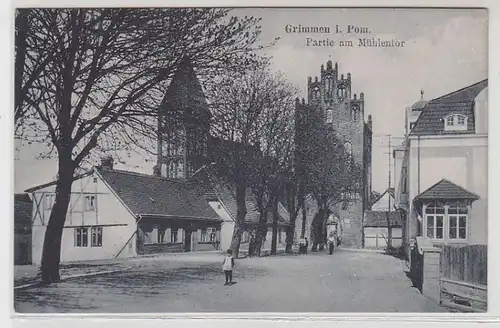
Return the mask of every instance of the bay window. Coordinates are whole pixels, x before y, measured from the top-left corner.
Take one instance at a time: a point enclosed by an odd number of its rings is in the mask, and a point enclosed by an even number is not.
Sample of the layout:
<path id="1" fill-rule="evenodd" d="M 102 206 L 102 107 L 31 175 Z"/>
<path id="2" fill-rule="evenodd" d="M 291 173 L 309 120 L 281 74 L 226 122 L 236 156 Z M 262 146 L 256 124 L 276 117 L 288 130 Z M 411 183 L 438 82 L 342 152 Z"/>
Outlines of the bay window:
<path id="1" fill-rule="evenodd" d="M 449 239 L 456 240 L 465 240 L 467 235 L 467 225 L 468 209 L 466 205 L 460 204 L 454 204 L 448 208 L 449 228 Z"/>
<path id="2" fill-rule="evenodd" d="M 463 203 L 440 203 L 436 201 L 424 206 L 425 218 L 425 236 L 435 240 L 465 241 L 467 239 L 468 227 L 468 213 L 469 209 L 467 205 Z"/>

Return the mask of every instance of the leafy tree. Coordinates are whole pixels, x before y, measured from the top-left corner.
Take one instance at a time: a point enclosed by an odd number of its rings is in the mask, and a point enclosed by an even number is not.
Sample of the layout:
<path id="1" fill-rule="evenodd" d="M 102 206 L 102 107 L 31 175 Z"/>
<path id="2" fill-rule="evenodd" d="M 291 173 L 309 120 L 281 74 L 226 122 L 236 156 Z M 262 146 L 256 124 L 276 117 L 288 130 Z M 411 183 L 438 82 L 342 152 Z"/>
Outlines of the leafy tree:
<path id="1" fill-rule="evenodd" d="M 129 152 L 155 137 L 157 111 L 165 93 L 165 88 L 180 62 L 188 55 L 202 78 L 209 81 L 222 72 L 238 70 L 260 64 L 261 59 L 254 52 L 263 47 L 257 44 L 260 33 L 259 20 L 252 17 L 239 18 L 230 16 L 227 9 L 194 8 L 188 9 L 175 8 L 151 9 L 101 8 L 41 9 L 24 9 L 18 12 L 16 22 L 16 125 L 20 138 L 48 146 L 48 153 L 58 158 L 58 174 L 55 203 L 51 212 L 44 241 L 41 269 L 42 280 L 47 283 L 59 281 L 61 237 L 70 199 L 71 187 L 75 173 L 93 153 L 123 150 Z"/>

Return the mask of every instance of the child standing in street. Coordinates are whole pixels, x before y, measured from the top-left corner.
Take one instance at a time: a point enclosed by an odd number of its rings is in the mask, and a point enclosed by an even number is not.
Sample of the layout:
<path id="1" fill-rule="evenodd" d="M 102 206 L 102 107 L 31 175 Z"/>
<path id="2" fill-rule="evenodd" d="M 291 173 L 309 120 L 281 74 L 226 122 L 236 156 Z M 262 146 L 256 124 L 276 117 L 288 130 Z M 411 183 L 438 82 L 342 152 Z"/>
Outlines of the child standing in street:
<path id="1" fill-rule="evenodd" d="M 232 256 L 232 250 L 227 250 L 227 254 L 224 260 L 222 268 L 225 274 L 225 284 L 223 285 L 231 285 L 232 283 L 232 272 L 234 265 L 234 259 Z"/>

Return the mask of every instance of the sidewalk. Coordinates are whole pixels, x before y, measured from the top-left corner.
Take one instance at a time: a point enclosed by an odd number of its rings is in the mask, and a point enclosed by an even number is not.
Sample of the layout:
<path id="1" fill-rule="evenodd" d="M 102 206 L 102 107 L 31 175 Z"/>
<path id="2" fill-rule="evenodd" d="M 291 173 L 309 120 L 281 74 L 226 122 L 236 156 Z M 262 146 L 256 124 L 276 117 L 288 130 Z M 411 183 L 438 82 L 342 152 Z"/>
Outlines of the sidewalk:
<path id="1" fill-rule="evenodd" d="M 174 253 L 152 254 L 126 258 L 103 260 L 84 261 L 78 262 L 61 263 L 60 268 L 60 272 L 61 280 L 77 277 L 111 273 L 123 271 L 127 270 L 134 266 L 140 266 L 141 263 L 168 259 L 176 259 L 180 257 L 193 256 L 204 254 L 217 254 L 221 251 L 206 251 L 202 252 Z M 40 282 L 39 273 L 40 266 L 36 265 L 16 265 L 14 268 L 14 284 L 15 288 L 27 287 Z"/>

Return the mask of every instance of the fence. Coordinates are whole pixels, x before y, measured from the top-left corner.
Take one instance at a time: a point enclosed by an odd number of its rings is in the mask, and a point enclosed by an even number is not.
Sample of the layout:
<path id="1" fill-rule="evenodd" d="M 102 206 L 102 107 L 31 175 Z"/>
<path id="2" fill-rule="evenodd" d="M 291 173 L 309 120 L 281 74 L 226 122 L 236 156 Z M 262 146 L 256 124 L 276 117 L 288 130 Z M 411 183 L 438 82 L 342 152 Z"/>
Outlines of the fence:
<path id="1" fill-rule="evenodd" d="M 461 281 L 473 284 L 487 285 L 487 245 L 470 245 L 468 246 L 459 247 L 449 246 L 441 246 L 442 249 L 440 258 L 441 274 L 442 278 L 457 281 Z"/>

